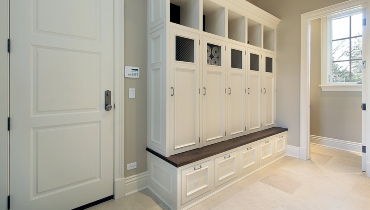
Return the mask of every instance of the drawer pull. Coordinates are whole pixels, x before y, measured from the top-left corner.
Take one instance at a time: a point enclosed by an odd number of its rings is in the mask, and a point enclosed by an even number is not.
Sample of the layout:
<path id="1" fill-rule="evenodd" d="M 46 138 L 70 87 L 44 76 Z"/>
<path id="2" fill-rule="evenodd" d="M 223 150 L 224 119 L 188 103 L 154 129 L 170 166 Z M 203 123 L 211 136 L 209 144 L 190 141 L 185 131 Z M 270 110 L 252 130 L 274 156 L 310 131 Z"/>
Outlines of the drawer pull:
<path id="1" fill-rule="evenodd" d="M 194 171 L 199 170 L 203 167 L 200 165 L 199 168 L 194 167 Z"/>
<path id="2" fill-rule="evenodd" d="M 248 149 L 252 150 L 254 148 L 251 147 Z"/>
<path id="3" fill-rule="evenodd" d="M 280 136 L 280 138 L 283 138 L 283 136 Z"/>
<path id="4" fill-rule="evenodd" d="M 230 155 L 226 156 L 225 155 L 224 159 L 227 159 L 231 157 Z"/>

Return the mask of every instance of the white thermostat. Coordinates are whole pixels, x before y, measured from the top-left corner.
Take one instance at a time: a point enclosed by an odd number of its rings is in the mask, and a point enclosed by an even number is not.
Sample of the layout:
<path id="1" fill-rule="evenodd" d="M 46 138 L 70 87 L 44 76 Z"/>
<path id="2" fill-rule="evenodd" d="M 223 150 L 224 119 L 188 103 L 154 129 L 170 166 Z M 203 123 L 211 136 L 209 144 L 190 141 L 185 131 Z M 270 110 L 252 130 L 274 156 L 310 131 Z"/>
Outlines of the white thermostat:
<path id="1" fill-rule="evenodd" d="M 139 67 L 125 66 L 125 77 L 130 78 L 139 78 Z"/>

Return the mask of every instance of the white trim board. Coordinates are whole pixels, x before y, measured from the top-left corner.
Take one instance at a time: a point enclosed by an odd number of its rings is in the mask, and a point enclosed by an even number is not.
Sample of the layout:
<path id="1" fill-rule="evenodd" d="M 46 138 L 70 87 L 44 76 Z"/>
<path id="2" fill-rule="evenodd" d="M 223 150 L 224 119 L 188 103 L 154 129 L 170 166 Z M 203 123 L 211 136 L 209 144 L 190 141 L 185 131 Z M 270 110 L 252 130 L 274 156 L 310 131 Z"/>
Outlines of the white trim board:
<path id="1" fill-rule="evenodd" d="M 128 177 L 125 180 L 125 195 L 123 196 L 127 196 L 131 194 L 135 193 L 144 189 L 148 188 L 148 182 L 149 176 L 148 171 L 145 171 L 145 172 L 135 175 Z"/>
<path id="2" fill-rule="evenodd" d="M 295 158 L 299 158 L 300 156 L 299 157 L 300 152 L 300 148 L 295 146 L 287 145 L 287 156 L 290 156 Z"/>
<path id="3" fill-rule="evenodd" d="M 316 144 L 318 145 L 336 149 L 352 152 L 357 153 L 361 153 L 362 151 L 362 144 L 360 143 L 342 140 L 335 139 L 331 138 L 313 135 L 311 135 L 311 139 L 310 140 L 312 144 Z"/>

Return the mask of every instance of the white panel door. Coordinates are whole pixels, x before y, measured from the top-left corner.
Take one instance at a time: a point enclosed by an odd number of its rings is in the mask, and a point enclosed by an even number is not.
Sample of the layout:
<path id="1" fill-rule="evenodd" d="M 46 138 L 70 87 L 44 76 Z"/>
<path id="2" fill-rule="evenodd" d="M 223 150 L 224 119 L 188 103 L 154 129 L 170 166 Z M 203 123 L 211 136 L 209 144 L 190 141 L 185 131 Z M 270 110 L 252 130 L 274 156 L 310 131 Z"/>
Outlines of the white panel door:
<path id="1" fill-rule="evenodd" d="M 275 111 L 276 107 L 276 83 L 275 64 L 274 66 L 275 60 L 275 56 L 273 55 L 267 54 L 264 56 L 264 62 L 263 83 L 263 96 L 264 118 L 263 123 L 264 121 L 264 128 L 269 128 L 274 126 L 276 118 L 275 119 L 276 113 Z"/>
<path id="2" fill-rule="evenodd" d="M 228 46 L 228 88 L 227 92 L 228 100 L 228 128 L 227 130 L 230 137 L 233 138 L 244 135 L 246 130 L 246 121 L 245 116 L 246 108 L 245 104 L 246 102 L 245 98 L 246 92 L 246 87 L 245 54 L 245 47 L 229 43 Z"/>
<path id="3" fill-rule="evenodd" d="M 249 132 L 253 132 L 260 131 L 262 128 L 263 110 L 262 103 L 263 98 L 262 97 L 262 72 L 261 74 L 262 67 L 262 63 L 261 52 L 253 49 L 248 49 L 248 88 L 248 110 L 249 124 L 248 122 L 249 128 Z"/>
<path id="4" fill-rule="evenodd" d="M 205 146 L 225 140 L 226 136 L 226 101 L 225 97 L 226 79 L 226 61 L 225 42 L 205 36 L 203 36 L 202 44 L 203 44 L 202 52 L 203 66 L 202 72 L 203 76 L 202 99 L 202 110 L 203 120 L 202 124 L 203 128 L 203 146 Z"/>
<path id="5" fill-rule="evenodd" d="M 78 207 L 113 194 L 113 111 L 105 111 L 105 91 L 113 89 L 113 1 L 86 0 L 82 1 L 66 0 L 62 1 L 52 0 L 37 0 L 31 1 L 13 0 L 10 9 L 12 50 L 10 54 L 10 84 L 11 95 L 10 100 L 12 125 L 10 139 L 11 143 L 10 176 L 11 208 L 32 210 L 71 209 Z"/>
<path id="6" fill-rule="evenodd" d="M 174 28 L 170 28 L 170 56 L 170 85 L 169 89 L 170 105 L 170 151 L 171 155 L 193 149 L 198 148 L 200 144 L 200 98 L 199 61 L 199 35 L 186 31 Z"/>

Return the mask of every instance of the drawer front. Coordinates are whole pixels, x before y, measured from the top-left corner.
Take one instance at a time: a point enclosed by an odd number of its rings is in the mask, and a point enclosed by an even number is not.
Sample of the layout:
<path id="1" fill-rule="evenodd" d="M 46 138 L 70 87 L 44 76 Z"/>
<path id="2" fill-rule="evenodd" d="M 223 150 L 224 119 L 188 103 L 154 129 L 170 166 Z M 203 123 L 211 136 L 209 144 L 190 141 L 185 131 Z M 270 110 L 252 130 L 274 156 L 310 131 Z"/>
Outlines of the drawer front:
<path id="1" fill-rule="evenodd" d="M 275 146 L 276 150 L 276 156 L 280 156 L 281 155 L 286 154 L 287 142 L 287 133 L 284 133 L 277 135 L 275 142 L 276 142 Z"/>
<path id="2" fill-rule="evenodd" d="M 239 154 L 240 160 L 240 169 L 243 174 L 251 172 L 257 169 L 259 161 L 257 160 L 259 159 L 258 154 L 259 156 L 258 149 L 258 144 L 251 144 L 253 145 L 249 145 L 240 149 L 240 156 Z"/>
<path id="3" fill-rule="evenodd" d="M 268 163 L 274 159 L 274 136 L 273 138 L 269 138 L 262 141 L 261 144 L 260 149 L 261 147 L 261 164 L 264 165 Z"/>
<path id="4" fill-rule="evenodd" d="M 203 163 L 195 165 L 183 170 L 181 175 L 182 177 L 182 204 L 184 204 L 189 201 L 209 191 L 213 188 L 213 176 L 214 172 L 213 167 L 213 162 L 214 161 L 210 160 Z"/>
<path id="5" fill-rule="evenodd" d="M 234 151 L 234 152 L 226 154 L 222 156 L 215 158 L 215 186 L 217 187 L 227 182 L 232 179 L 236 178 L 237 176 L 237 162 L 238 160 L 237 151 Z"/>

